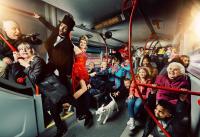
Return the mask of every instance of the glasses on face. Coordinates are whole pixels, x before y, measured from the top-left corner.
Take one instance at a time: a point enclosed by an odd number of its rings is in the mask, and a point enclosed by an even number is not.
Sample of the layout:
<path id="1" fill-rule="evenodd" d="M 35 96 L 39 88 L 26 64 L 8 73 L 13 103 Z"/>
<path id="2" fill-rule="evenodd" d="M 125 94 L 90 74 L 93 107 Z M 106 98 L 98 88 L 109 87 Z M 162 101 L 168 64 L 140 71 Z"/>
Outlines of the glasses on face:
<path id="1" fill-rule="evenodd" d="M 24 51 L 32 49 L 29 47 L 20 47 L 19 46 L 18 51 L 22 51 L 23 50 Z"/>

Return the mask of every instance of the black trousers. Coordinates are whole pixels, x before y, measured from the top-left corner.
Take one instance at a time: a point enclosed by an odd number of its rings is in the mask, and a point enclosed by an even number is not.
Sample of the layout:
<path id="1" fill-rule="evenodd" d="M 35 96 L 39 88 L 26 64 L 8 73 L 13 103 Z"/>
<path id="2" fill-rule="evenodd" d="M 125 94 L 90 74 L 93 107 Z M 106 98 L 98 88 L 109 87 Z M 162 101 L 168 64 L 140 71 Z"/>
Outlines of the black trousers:
<path id="1" fill-rule="evenodd" d="M 59 77 L 60 82 L 65 85 L 65 88 L 66 86 L 68 92 L 68 96 L 65 97 L 62 101 L 62 103 L 68 103 L 75 107 L 76 107 L 76 115 L 77 117 L 81 115 L 91 115 L 91 112 L 89 111 L 90 105 L 90 96 L 88 91 L 85 92 L 82 96 L 77 99 L 76 100 L 73 96 L 72 87 L 71 78 L 70 76 L 66 76 L 64 73 L 60 72 L 62 74 Z"/>
<path id="2" fill-rule="evenodd" d="M 44 120 L 45 126 L 53 119 L 57 128 L 60 128 L 62 124 L 62 121 L 59 114 L 60 114 L 60 109 L 62 105 L 61 103 L 54 104 L 49 98 L 43 97 L 43 108 Z M 48 113 L 49 110 L 51 114 Z"/>
<path id="3" fill-rule="evenodd" d="M 78 117 L 82 115 L 87 115 L 85 116 L 91 115 L 91 112 L 89 111 L 90 105 L 90 96 L 88 91 L 87 91 L 79 97 L 76 101 L 77 101 L 76 104 L 77 105 L 76 110 L 76 116 Z"/>
<path id="4" fill-rule="evenodd" d="M 64 87 L 66 87 L 68 92 L 70 93 L 68 94 L 72 93 L 72 87 L 71 76 L 64 74 L 66 73 L 58 72 L 60 73 L 59 77 L 58 77 L 60 82 L 64 85 L 66 86 Z"/>
<path id="5" fill-rule="evenodd" d="M 61 82 L 64 82 L 64 81 L 60 82 L 55 76 L 49 76 L 45 81 L 40 84 L 40 88 L 42 96 L 43 105 L 43 109 L 45 125 L 52 119 L 53 119 L 57 128 L 61 128 L 62 124 L 63 125 L 61 120 L 60 115 L 59 115 L 62 109 L 62 104 L 67 102 L 68 103 L 76 107 L 79 105 L 77 105 L 77 101 L 71 94 L 71 87 L 70 78 L 66 77 L 65 78 L 65 85 Z M 47 112 L 50 111 L 51 115 Z"/>

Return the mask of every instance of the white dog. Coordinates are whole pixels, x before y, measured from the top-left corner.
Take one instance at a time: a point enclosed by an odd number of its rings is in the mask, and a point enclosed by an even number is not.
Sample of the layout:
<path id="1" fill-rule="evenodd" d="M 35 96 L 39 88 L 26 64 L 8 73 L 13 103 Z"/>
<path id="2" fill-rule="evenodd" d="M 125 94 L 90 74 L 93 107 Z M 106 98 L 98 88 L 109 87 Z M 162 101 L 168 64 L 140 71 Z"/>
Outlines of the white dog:
<path id="1" fill-rule="evenodd" d="M 104 118 L 103 123 L 104 125 L 111 114 L 112 114 L 115 109 L 118 111 L 119 111 L 118 106 L 115 100 L 112 96 L 110 92 L 110 96 L 112 100 L 108 105 L 104 106 L 104 104 L 99 108 L 98 109 L 96 112 L 96 115 L 99 115 L 99 119 L 98 117 L 97 121 L 101 121 L 103 115 L 105 115 L 105 120 Z"/>

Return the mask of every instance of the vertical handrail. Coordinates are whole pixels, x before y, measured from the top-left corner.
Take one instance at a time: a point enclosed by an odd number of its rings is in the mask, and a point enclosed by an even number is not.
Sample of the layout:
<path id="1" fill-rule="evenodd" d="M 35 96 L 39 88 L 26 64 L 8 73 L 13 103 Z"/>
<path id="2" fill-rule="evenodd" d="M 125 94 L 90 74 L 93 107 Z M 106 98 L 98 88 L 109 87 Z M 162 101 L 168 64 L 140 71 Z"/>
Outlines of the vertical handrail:
<path id="1" fill-rule="evenodd" d="M 18 50 L 12 45 L 4 38 L 2 34 L 0 34 L 0 37 L 6 44 L 10 49 L 13 53 L 14 52 Z M 38 85 L 35 84 L 35 94 L 38 95 L 39 95 L 39 89 Z"/>
<path id="2" fill-rule="evenodd" d="M 132 0 L 132 9 L 129 21 L 129 39 L 128 43 L 129 42 L 128 46 L 129 50 L 129 55 L 130 65 L 131 69 L 132 79 L 135 84 L 138 91 L 139 91 L 138 93 L 140 97 L 141 98 L 144 105 L 144 107 L 145 109 L 153 120 L 163 132 L 167 137 L 171 137 L 170 135 L 163 127 L 159 122 L 151 111 L 149 107 L 143 102 L 145 102 L 144 99 L 141 94 L 135 79 L 133 69 L 131 54 L 131 50 L 132 36 L 132 20 L 133 14 L 136 8 L 137 2 L 137 0 Z"/>

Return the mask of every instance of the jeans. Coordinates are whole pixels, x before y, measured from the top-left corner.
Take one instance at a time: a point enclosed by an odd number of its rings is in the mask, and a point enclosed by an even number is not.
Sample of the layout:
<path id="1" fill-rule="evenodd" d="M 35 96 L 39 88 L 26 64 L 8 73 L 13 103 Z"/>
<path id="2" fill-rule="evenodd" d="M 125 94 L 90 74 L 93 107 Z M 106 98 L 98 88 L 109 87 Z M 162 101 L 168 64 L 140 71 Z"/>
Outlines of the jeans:
<path id="1" fill-rule="evenodd" d="M 129 117 L 134 118 L 135 118 L 139 110 L 142 105 L 142 100 L 140 98 L 136 97 L 129 99 L 128 100 L 127 104 L 128 102 L 128 111 Z"/>

